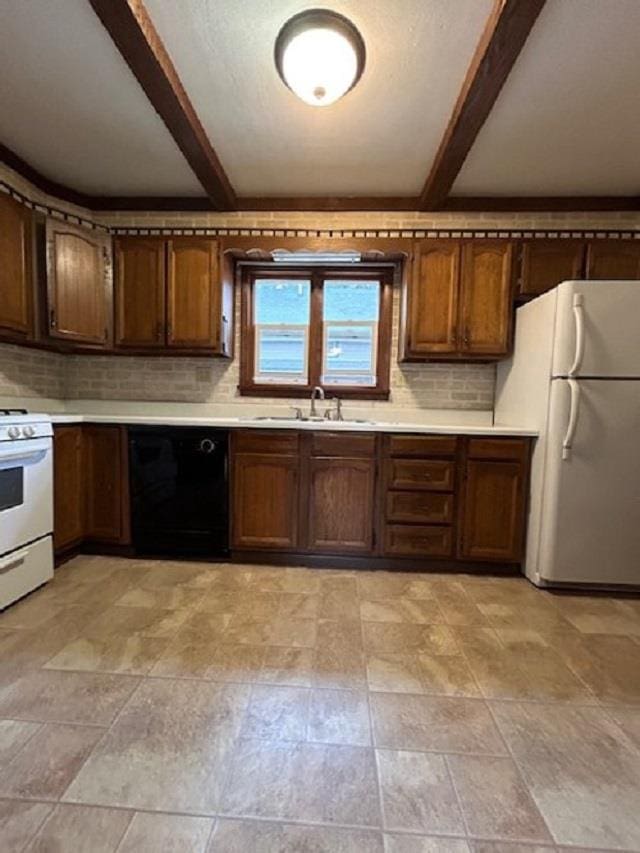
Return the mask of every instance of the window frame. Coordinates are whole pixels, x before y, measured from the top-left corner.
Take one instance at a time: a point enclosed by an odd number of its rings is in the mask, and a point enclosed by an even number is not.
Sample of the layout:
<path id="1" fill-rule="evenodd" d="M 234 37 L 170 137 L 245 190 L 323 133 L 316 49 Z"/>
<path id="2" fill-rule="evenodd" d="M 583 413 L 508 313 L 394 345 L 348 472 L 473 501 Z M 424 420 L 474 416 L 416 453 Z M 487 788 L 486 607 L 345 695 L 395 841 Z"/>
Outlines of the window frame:
<path id="1" fill-rule="evenodd" d="M 241 396 L 294 398 L 308 397 L 315 386 L 322 387 L 326 395 L 348 399 L 388 400 L 390 391 L 390 372 L 394 270 L 392 266 L 377 266 L 373 264 L 360 264 L 356 267 L 322 266 L 317 265 L 288 267 L 272 264 L 241 265 L 240 381 L 238 386 Z M 380 298 L 377 341 L 376 384 L 371 386 L 353 385 L 323 385 L 322 380 L 324 330 L 323 313 L 323 282 L 331 280 L 378 281 L 380 285 Z M 269 278 L 311 281 L 308 351 L 309 383 L 305 384 L 256 383 L 254 379 L 256 332 L 254 317 L 254 284 L 256 280 Z"/>

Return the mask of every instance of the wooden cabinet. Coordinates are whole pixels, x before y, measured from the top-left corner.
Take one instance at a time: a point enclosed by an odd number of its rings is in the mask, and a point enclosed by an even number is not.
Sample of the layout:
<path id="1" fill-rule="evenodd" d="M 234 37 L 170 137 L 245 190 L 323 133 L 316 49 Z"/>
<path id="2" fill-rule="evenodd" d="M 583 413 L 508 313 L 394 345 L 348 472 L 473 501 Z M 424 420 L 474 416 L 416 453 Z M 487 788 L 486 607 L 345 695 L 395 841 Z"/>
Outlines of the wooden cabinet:
<path id="1" fill-rule="evenodd" d="M 524 296 L 537 296 L 553 288 L 562 281 L 580 279 L 584 275 L 585 243 L 579 240 L 561 239 L 541 239 L 526 241 L 520 245 L 520 271 L 517 291 Z"/>
<path id="2" fill-rule="evenodd" d="M 118 239 L 115 249 L 115 267 L 116 345 L 124 347 L 161 347 L 165 345 L 165 250 L 163 241 L 151 238 L 132 237 Z"/>
<path id="3" fill-rule="evenodd" d="M 589 243 L 587 251 L 586 275 L 588 279 L 601 280 L 631 280 L 640 279 L 640 241 L 600 240 L 596 240 Z"/>
<path id="4" fill-rule="evenodd" d="M 526 492 L 529 452 L 529 441 L 522 439 L 471 439 L 466 442 L 462 493 L 459 508 L 459 531 L 458 558 L 481 561 L 518 562 L 522 556 L 525 526 Z"/>
<path id="5" fill-rule="evenodd" d="M 31 264 L 32 252 L 31 240 L 32 228 L 31 211 L 10 197 L 0 193 L 0 335 L 18 338 L 29 338 L 33 331 L 32 268 Z"/>
<path id="6" fill-rule="evenodd" d="M 233 302 L 233 277 L 229 259 L 221 258 L 217 241 L 204 237 L 176 237 L 171 240 L 141 237 L 124 237 L 117 241 L 115 249 L 116 291 L 116 343 L 118 347 L 151 352 L 165 351 L 193 353 L 204 352 L 230 356 Z"/>
<path id="7" fill-rule="evenodd" d="M 308 549 L 315 553 L 369 553 L 373 550 L 374 516 L 375 459 L 327 457 L 310 459 L 309 472 L 308 522 Z"/>
<path id="8" fill-rule="evenodd" d="M 61 552 L 79 543 L 84 537 L 84 491 L 83 468 L 83 444 L 82 427 L 74 425 L 55 427 L 54 434 L 54 546 L 56 552 Z"/>
<path id="9" fill-rule="evenodd" d="M 295 550 L 298 545 L 298 517 L 300 466 L 297 434 L 261 432 L 248 430 L 235 432 L 232 436 L 232 518 L 231 533 L 232 547 L 239 549 Z"/>
<path id="10" fill-rule="evenodd" d="M 410 360 L 433 359 L 468 360 L 501 358 L 509 353 L 512 316 L 512 245 L 507 241 L 438 241 L 427 240 L 417 243 L 403 301 L 404 358 Z"/>
<path id="11" fill-rule="evenodd" d="M 92 231 L 49 219 L 46 228 L 47 254 L 47 315 L 49 336 L 60 341 L 66 341 L 108 349 L 112 341 L 112 287 L 110 238 L 102 232 Z"/>

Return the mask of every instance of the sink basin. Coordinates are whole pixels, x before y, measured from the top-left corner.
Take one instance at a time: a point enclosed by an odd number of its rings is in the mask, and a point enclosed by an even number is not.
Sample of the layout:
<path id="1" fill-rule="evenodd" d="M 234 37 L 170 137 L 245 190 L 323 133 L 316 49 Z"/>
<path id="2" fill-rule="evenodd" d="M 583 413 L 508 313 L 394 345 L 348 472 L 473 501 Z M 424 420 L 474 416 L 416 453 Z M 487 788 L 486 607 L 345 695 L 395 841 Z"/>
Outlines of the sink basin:
<path id="1" fill-rule="evenodd" d="M 239 419 L 246 422 L 270 422 L 293 423 L 312 423 L 337 425 L 342 424 L 365 424 L 372 425 L 376 422 L 370 420 L 349 418 L 345 418 L 341 421 L 333 421 L 320 417 L 312 417 L 304 416 L 301 418 L 283 415 L 284 416 L 258 416 L 242 418 Z"/>

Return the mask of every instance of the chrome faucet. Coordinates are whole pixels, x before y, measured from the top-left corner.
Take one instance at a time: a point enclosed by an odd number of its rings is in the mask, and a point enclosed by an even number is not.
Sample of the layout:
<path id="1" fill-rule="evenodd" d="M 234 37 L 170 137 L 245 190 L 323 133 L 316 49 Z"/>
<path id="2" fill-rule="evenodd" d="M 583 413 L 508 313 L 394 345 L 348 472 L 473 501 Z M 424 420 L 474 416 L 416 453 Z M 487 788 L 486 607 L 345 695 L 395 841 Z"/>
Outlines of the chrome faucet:
<path id="1" fill-rule="evenodd" d="M 316 399 L 325 400 L 325 393 L 323 389 L 319 386 L 315 386 L 312 390 L 311 394 L 310 409 L 310 418 L 314 418 L 318 417 L 316 405 Z"/>

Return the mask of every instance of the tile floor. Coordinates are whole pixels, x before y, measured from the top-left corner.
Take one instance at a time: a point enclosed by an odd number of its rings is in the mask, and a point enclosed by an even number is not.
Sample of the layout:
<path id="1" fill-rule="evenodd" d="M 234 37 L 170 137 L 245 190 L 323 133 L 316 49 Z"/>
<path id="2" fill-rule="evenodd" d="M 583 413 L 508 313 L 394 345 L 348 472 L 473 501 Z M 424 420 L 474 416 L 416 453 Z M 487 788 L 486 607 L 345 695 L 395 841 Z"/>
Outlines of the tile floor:
<path id="1" fill-rule="evenodd" d="M 79 557 L 59 569 L 53 582 L 0 615 L 0 850 L 88 853 L 187 851 L 199 853 L 532 853 L 559 850 L 640 850 L 640 600 L 554 595 L 536 590 L 521 579 L 329 571 Z"/>

